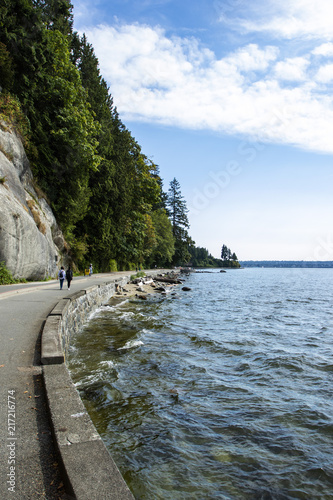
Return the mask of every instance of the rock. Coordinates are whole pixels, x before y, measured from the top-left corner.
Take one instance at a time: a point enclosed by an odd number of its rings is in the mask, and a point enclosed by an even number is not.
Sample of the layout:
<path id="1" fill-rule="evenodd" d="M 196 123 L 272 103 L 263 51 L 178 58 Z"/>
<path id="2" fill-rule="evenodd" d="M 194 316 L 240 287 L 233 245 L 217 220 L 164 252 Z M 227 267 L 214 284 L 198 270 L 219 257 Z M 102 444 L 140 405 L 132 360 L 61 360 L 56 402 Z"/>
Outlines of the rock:
<path id="1" fill-rule="evenodd" d="M 158 286 L 160 287 L 156 287 L 155 290 L 155 291 L 166 292 L 166 288 L 162 286 Z"/>
<path id="2" fill-rule="evenodd" d="M 58 226 L 52 211 L 45 199 L 38 196 L 33 184 L 33 176 L 21 140 L 4 122 L 0 122 L 0 204 L 1 208 L 0 217 L 0 260 L 4 262 L 15 278 L 22 278 L 34 280 L 43 279 L 51 276 L 55 276 L 60 264 L 64 264 L 61 259 L 65 244 L 63 236 Z"/>
<path id="3" fill-rule="evenodd" d="M 191 291 L 191 288 L 187 287 L 182 287 L 182 290 L 185 291 Z"/>
<path id="4" fill-rule="evenodd" d="M 171 284 L 182 284 L 182 280 L 174 278 L 158 277 L 156 281 L 161 282 L 165 282 Z"/>
<path id="5" fill-rule="evenodd" d="M 140 295 L 136 294 L 136 297 L 139 299 L 143 300 L 147 300 L 147 296 L 145 295 Z"/>
<path id="6" fill-rule="evenodd" d="M 220 270 L 220 273 L 226 273 L 226 271 L 224 270 Z"/>

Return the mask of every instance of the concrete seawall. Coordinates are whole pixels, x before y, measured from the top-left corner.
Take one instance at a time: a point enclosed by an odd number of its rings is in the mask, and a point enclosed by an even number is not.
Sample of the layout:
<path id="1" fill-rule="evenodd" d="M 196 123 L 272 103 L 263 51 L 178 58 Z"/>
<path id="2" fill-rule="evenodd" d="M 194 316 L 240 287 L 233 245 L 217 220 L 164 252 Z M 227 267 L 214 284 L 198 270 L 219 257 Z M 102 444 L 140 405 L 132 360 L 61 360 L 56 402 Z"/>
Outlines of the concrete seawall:
<path id="1" fill-rule="evenodd" d="M 104 500 L 133 500 L 134 498 L 119 471 L 92 422 L 72 381 L 65 362 L 71 338 L 83 325 L 94 310 L 108 301 L 115 293 L 117 285 L 125 285 L 129 279 L 130 275 L 112 280 L 108 282 L 83 289 L 59 301 L 47 317 L 42 333 L 41 356 L 41 361 L 43 365 L 43 375 L 54 439 L 61 459 L 65 477 L 67 481 L 67 488 L 77 500 L 91 500 L 95 499 Z"/>

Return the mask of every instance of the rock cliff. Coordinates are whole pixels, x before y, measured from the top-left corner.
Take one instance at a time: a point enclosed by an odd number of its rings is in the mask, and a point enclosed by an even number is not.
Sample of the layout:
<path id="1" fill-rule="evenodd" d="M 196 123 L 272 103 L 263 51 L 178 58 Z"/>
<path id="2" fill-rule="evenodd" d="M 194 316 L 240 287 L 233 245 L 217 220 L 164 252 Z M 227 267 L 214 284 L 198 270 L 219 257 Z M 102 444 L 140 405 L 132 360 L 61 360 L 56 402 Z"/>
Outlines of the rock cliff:
<path id="1" fill-rule="evenodd" d="M 64 248 L 64 239 L 51 209 L 44 198 L 38 195 L 34 186 L 33 176 L 21 141 L 17 134 L 5 122 L 0 122 L 0 261 L 4 261 L 7 267 L 12 273 L 15 278 L 21 278 L 37 280 L 56 275 Z"/>

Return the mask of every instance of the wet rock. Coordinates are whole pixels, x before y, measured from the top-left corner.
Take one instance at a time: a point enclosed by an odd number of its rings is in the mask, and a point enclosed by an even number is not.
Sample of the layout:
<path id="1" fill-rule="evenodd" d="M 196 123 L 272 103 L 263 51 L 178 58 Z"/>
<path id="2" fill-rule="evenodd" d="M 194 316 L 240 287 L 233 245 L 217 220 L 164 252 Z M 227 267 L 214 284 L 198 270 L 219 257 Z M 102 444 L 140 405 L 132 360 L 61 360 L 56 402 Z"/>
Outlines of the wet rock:
<path id="1" fill-rule="evenodd" d="M 185 291 L 191 291 L 191 288 L 187 287 L 182 287 L 182 290 Z"/>
<path id="2" fill-rule="evenodd" d="M 141 300 L 147 300 L 147 296 L 145 295 L 140 295 L 136 294 L 136 297 Z"/>

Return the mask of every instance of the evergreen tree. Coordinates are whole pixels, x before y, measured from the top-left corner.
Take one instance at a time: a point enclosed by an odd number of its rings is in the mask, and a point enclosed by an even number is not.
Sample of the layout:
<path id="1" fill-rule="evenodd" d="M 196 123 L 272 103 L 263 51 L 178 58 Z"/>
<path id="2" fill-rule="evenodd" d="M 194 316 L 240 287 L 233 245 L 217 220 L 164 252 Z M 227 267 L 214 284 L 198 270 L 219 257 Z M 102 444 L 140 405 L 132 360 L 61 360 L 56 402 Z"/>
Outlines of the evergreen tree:
<path id="1" fill-rule="evenodd" d="M 170 187 L 168 191 L 167 203 L 172 224 L 173 230 L 175 237 L 179 228 L 189 228 L 189 223 L 187 215 L 188 211 L 184 197 L 181 195 L 181 191 L 180 184 L 175 177 L 170 183 Z"/>
<path id="2" fill-rule="evenodd" d="M 184 264 L 188 262 L 190 255 L 188 248 L 194 244 L 193 241 L 189 235 L 187 230 L 189 227 L 189 221 L 187 216 L 188 210 L 184 198 L 181 194 L 180 184 L 175 177 L 170 183 L 170 187 L 168 193 L 167 204 L 173 232 L 175 240 L 175 252 L 173 262 L 176 265 Z"/>
<path id="3" fill-rule="evenodd" d="M 228 260 L 229 249 L 228 248 L 224 243 L 221 250 L 221 259 L 224 261 Z"/>
<path id="4" fill-rule="evenodd" d="M 228 267 L 239 268 L 240 266 L 239 262 L 236 254 L 231 252 L 231 251 L 227 246 L 223 244 L 221 251 L 221 258 L 223 262 L 223 267 Z"/>
<path id="5" fill-rule="evenodd" d="M 187 232 L 189 226 L 186 206 L 175 178 L 173 184 L 173 203 L 169 206 L 169 196 L 164 193 L 158 167 L 143 154 L 140 147 L 120 119 L 105 81 L 100 75 L 98 61 L 93 49 L 85 37 L 72 32 L 72 6 L 69 0 L 4 0 L 0 12 L 0 43 L 1 111 L 15 109 L 23 130 L 28 122 L 32 128 L 28 154 L 37 183 L 46 193 L 71 249 L 73 258 L 84 264 L 86 259 L 96 263 L 99 270 L 108 270 L 117 260 L 119 269 L 147 261 L 164 264 L 171 261 L 176 237 L 178 261 L 186 261 L 188 246 L 193 243 Z M 22 119 L 21 108 L 29 120 Z M 7 93 L 15 94 L 16 99 Z"/>
<path id="6" fill-rule="evenodd" d="M 148 262 L 150 267 L 156 266 L 161 267 L 169 266 L 172 262 L 175 251 L 175 243 L 172 230 L 172 226 L 165 209 L 159 209 L 152 212 L 152 218 L 155 234 L 156 242 Z"/>
<path id="7" fill-rule="evenodd" d="M 42 20 L 45 25 L 48 29 L 56 30 L 67 36 L 69 41 L 72 37 L 73 19 L 72 11 L 73 7 L 69 0 L 36 0 L 36 6 L 41 10 L 42 16 Z"/>

